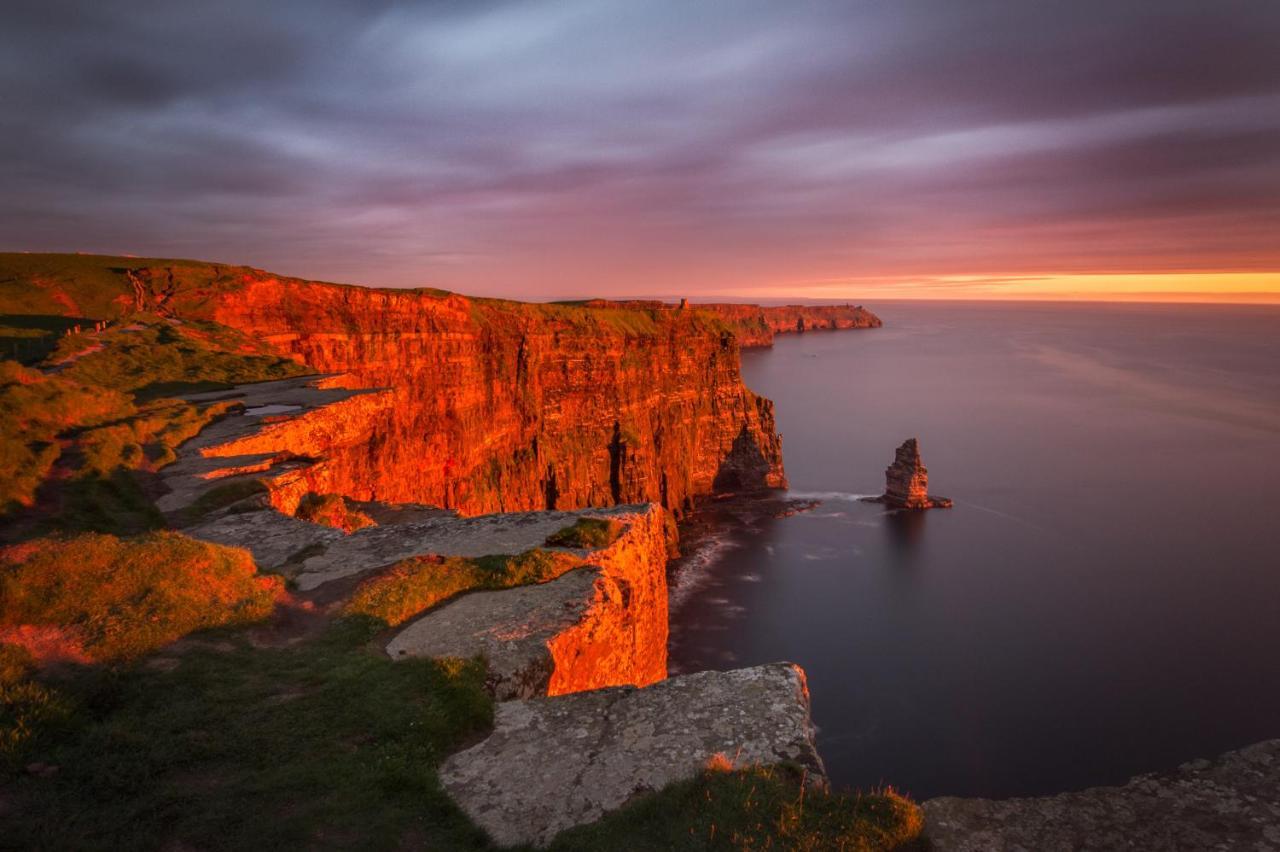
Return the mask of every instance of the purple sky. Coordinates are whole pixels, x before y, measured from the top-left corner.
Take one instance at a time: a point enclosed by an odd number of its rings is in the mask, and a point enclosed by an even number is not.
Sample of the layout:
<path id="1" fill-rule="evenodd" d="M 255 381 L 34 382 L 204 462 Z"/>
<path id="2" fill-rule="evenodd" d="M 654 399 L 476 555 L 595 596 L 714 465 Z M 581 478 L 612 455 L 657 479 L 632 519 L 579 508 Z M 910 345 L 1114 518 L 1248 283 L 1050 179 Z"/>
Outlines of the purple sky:
<path id="1" fill-rule="evenodd" d="M 963 294 L 975 286 L 1013 293 L 1040 277 L 1088 273 L 1275 272 L 1280 269 L 1280 0 L 1004 0 L 907 0 L 825 3 L 571 0 L 519 3 L 240 2 L 8 0 L 0 39 L 0 249 L 133 253 L 246 263 L 300 276 L 392 285 L 423 285 L 532 299 L 597 294 L 728 296 Z"/>

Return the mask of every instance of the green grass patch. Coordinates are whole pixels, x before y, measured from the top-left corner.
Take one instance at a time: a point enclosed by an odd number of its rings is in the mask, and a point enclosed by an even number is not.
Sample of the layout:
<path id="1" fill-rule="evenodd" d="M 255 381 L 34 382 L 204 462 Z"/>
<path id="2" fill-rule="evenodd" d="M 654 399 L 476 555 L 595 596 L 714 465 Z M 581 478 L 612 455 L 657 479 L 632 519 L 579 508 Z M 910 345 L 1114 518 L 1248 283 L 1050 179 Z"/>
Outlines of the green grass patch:
<path id="1" fill-rule="evenodd" d="M 491 725 L 492 706 L 484 691 L 484 669 L 478 662 L 410 660 L 392 662 L 372 641 L 381 625 L 366 618 L 338 621 L 320 638 L 289 647 L 261 649 L 228 637 L 225 650 L 194 648 L 181 656 L 172 672 L 141 665 L 107 673 L 85 672 L 62 687 L 76 703 L 78 726 L 33 756 L 59 769 L 52 776 L 17 778 L 5 791 L 15 806 L 0 816 L 0 845 L 33 849 L 312 849 L 485 849 L 485 839 L 450 802 L 437 781 L 436 768 L 443 758 Z"/>
<path id="2" fill-rule="evenodd" d="M 890 789 L 876 794 L 831 793 L 803 788 L 799 775 L 783 766 L 732 771 L 708 770 L 695 780 L 674 784 L 592 824 L 563 832 L 550 847 L 558 852 L 617 848 L 622 837 L 628 850 L 825 850 L 864 852 L 910 848 L 918 842 L 924 821 L 919 807 Z"/>
<path id="3" fill-rule="evenodd" d="M 554 533 L 546 539 L 546 546 L 586 549 L 599 549 L 607 547 L 616 541 L 623 533 L 625 526 L 622 522 L 607 518 L 584 517 L 577 520 L 573 524 Z"/>
<path id="4" fill-rule="evenodd" d="M 73 335 L 62 338 L 56 351 L 47 360 L 50 364 L 67 359 L 65 376 L 81 383 L 137 393 L 144 399 L 154 398 L 172 389 L 215 388 L 237 384 L 274 380 L 309 374 L 311 370 L 289 359 L 269 353 L 262 344 L 232 329 L 212 323 L 191 321 L 180 324 L 155 319 L 126 326 L 114 326 L 96 335 Z"/>
<path id="5" fill-rule="evenodd" d="M 60 693 L 35 679 L 35 662 L 26 650 L 15 645 L 0 644 L 0 778 L 22 766 L 29 753 L 70 717 L 70 705 Z"/>
<path id="6" fill-rule="evenodd" d="M 25 631 L 41 630 L 41 642 L 47 644 L 54 633 L 62 654 L 99 661 L 118 661 L 136 658 L 196 630 L 263 619 L 270 613 L 284 586 L 280 577 L 259 574 L 248 551 L 195 540 L 174 532 L 154 532 L 129 540 L 98 534 L 32 540 L 0 549 L 0 641 L 21 642 Z"/>
<path id="7" fill-rule="evenodd" d="M 474 590 L 493 590 L 549 581 L 583 564 L 582 560 L 569 554 L 534 549 L 517 555 L 494 555 L 477 558 L 426 556 L 404 560 L 359 585 L 347 606 L 347 613 L 372 616 L 394 626 L 462 592 Z"/>

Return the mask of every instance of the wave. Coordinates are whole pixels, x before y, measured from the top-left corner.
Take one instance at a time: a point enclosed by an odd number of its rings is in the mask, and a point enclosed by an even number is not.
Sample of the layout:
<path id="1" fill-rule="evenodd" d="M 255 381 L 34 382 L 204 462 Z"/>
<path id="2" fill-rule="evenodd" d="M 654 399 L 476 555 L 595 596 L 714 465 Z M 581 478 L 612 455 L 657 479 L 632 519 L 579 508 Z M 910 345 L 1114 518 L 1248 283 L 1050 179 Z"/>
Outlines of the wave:
<path id="1" fill-rule="evenodd" d="M 742 546 L 726 537 L 712 536 L 698 543 L 694 550 L 681 560 L 673 575 L 669 591 L 669 609 L 673 611 L 679 608 L 697 591 L 705 585 L 710 576 L 710 570 L 728 552 Z"/>
<path id="2" fill-rule="evenodd" d="M 827 492 L 814 492 L 788 491 L 787 496 L 792 499 L 808 500 L 858 502 L 862 500 L 881 496 L 877 494 L 868 494 L 825 491 Z"/>

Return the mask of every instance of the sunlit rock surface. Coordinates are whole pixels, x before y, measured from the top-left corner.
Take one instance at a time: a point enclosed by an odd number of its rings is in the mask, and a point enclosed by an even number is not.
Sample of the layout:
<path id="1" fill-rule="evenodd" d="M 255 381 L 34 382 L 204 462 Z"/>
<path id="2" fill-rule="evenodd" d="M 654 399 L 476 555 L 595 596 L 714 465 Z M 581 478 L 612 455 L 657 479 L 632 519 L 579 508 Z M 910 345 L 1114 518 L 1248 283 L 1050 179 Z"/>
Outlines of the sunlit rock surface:
<path id="1" fill-rule="evenodd" d="M 486 740 L 449 758 L 441 768 L 441 783 L 462 809 L 500 845 L 547 844 L 559 831 L 595 820 L 638 795 L 693 776 L 716 755 L 722 755 L 739 765 L 789 763 L 806 767 L 815 783 L 825 783 L 825 772 L 815 749 L 806 682 L 800 667 L 781 663 L 727 672 L 706 672 L 676 677 L 642 689 L 619 687 L 557 697 L 501 703 L 496 707 L 494 731 Z"/>
<path id="2" fill-rule="evenodd" d="M 894 461 L 886 470 L 886 489 L 884 494 L 874 500 L 895 508 L 914 509 L 947 508 L 952 507 L 952 501 L 947 498 L 932 496 L 928 494 L 928 472 L 922 461 L 917 438 L 910 438 L 897 448 Z"/>
<path id="3" fill-rule="evenodd" d="M 587 567 L 573 571 L 548 583 L 502 590 L 471 592 L 432 610 L 404 628 L 387 646 L 392 658 L 419 656 L 442 657 L 486 657 L 491 691 L 499 700 L 568 693 L 622 684 L 646 685 L 665 678 L 668 633 L 666 567 L 668 541 L 663 511 L 656 505 L 613 510 L 610 516 L 626 524 L 624 533 L 607 548 L 586 553 Z M 562 527 L 574 517 L 551 513 Z M 463 524 L 486 518 L 456 520 Z M 506 516 L 491 516 L 495 523 Z"/>
<path id="4" fill-rule="evenodd" d="M 738 340 L 708 313 L 527 304 L 470 298 L 438 291 L 382 290 L 288 279 L 241 267 L 211 266 L 173 270 L 161 265 L 133 270 L 124 292 L 165 315 L 213 320 L 247 333 L 320 372 L 344 374 L 346 387 L 387 389 L 389 404 L 351 411 L 342 431 L 367 433 L 371 440 L 325 444 L 322 431 L 311 435 L 305 450 L 325 456 L 323 464 L 310 467 L 298 492 L 333 493 L 360 500 L 422 503 L 456 509 L 464 514 L 651 502 L 679 511 L 695 497 L 712 491 L 780 487 L 786 484 L 771 402 L 753 395 L 740 380 Z"/>
<path id="5" fill-rule="evenodd" d="M 926 834 L 936 852 L 1000 852 L 1004 850 L 1035 850 L 1039 852 L 1067 852 L 1071 850 L 1280 850 L 1280 740 L 1271 740 L 1227 753 L 1214 760 L 1195 760 L 1172 772 L 1137 776 L 1121 787 L 1102 787 L 1044 797 L 1001 800 L 942 798 L 925 801 Z"/>

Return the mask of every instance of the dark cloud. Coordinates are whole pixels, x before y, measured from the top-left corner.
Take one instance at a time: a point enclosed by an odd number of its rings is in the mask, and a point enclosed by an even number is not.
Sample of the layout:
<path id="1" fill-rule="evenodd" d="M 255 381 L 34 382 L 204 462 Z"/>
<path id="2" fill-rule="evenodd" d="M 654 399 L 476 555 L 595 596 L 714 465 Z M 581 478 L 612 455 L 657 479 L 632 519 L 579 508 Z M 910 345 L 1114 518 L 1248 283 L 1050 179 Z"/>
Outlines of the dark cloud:
<path id="1" fill-rule="evenodd" d="M 246 2 L 20 0 L 8 3 L 0 43 L 0 230 L 5 248 L 183 254 L 247 262 L 305 275 L 515 294 L 624 291 L 663 292 L 825 277 L 1103 269 L 1280 269 L 1280 245 L 1268 237 L 1280 220 L 1280 5 L 1270 0 L 1203 2 L 916 0 L 779 4 L 746 0 L 701 3 L 558 0 L 536 3 Z"/>

